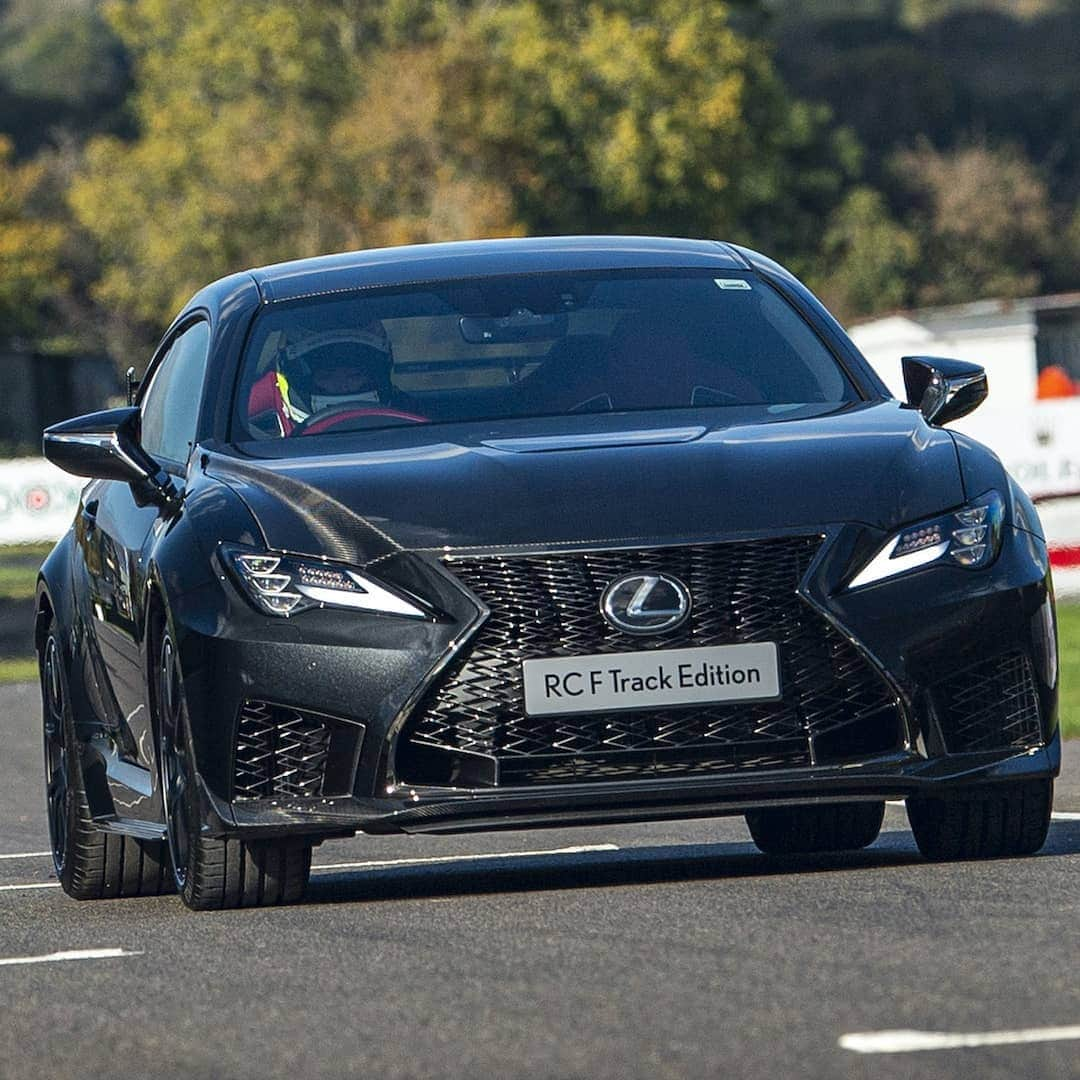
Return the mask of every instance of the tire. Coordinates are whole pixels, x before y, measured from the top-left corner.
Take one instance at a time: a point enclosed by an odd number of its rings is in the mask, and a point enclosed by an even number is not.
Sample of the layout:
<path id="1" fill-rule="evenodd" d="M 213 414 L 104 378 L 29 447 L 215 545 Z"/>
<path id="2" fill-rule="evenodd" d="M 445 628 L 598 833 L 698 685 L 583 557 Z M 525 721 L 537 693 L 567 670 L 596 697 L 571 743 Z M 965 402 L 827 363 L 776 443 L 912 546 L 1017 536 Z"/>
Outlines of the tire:
<path id="1" fill-rule="evenodd" d="M 174 884 L 185 904 L 193 910 L 213 910 L 280 905 L 298 901 L 304 895 L 310 872 L 312 845 L 293 840 L 246 841 L 234 838 L 217 838 L 204 835 L 199 827 L 198 802 L 189 721 L 178 657 L 168 630 L 159 635 L 154 700 L 158 735 L 161 784 L 167 824 L 169 854 Z"/>
<path id="2" fill-rule="evenodd" d="M 93 823 L 87 797 L 63 656 L 54 628 L 50 627 L 40 658 L 46 786 L 46 804 L 54 869 L 64 891 L 73 898 L 84 900 L 158 895 L 174 891 L 166 847 L 162 842 L 140 840 L 99 830 Z"/>
<path id="3" fill-rule="evenodd" d="M 1038 851 L 1045 843 L 1050 823 L 1053 798 L 1053 780 L 1044 779 L 994 785 L 951 799 L 907 799 L 907 813 L 918 848 L 925 858 L 936 861 L 978 859 L 1030 855 Z"/>
<path id="4" fill-rule="evenodd" d="M 883 821 L 885 805 L 883 801 L 765 808 L 747 812 L 746 819 L 753 841 L 762 852 L 769 854 L 804 854 L 856 850 L 866 847 L 877 838 Z"/>

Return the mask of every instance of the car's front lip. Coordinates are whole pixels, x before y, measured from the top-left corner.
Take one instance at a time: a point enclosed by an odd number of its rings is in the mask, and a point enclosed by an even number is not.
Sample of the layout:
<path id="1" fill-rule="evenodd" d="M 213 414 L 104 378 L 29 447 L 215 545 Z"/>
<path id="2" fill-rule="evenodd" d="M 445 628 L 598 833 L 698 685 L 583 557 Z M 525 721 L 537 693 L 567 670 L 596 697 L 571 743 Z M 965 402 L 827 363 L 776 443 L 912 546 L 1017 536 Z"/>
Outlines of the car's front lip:
<path id="1" fill-rule="evenodd" d="M 761 806 L 932 797 L 947 790 L 951 798 L 961 796 L 966 788 L 1056 775 L 1060 768 L 1060 736 L 1056 735 L 1047 746 L 1018 751 L 998 751 L 927 758 L 917 753 L 899 752 L 847 764 L 670 779 L 493 789 L 403 788 L 377 800 L 346 796 L 328 799 L 264 800 L 227 804 L 210 796 L 204 799 L 204 824 L 211 833 L 256 837 L 289 834 L 348 835 L 360 830 L 369 833 L 443 833 L 600 824 L 741 814 Z"/>

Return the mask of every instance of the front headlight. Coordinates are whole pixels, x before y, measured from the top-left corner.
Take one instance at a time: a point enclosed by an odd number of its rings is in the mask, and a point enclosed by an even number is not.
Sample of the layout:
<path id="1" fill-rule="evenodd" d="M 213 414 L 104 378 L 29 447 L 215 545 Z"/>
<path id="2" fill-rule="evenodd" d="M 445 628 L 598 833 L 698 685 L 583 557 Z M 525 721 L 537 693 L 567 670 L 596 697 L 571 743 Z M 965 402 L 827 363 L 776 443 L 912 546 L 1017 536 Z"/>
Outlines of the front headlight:
<path id="1" fill-rule="evenodd" d="M 999 554 L 1005 506 L 1002 496 L 996 491 L 991 490 L 957 511 L 910 526 L 893 535 L 849 584 L 848 589 L 854 589 L 922 567 L 931 563 L 943 561 L 969 569 L 979 569 L 990 565 Z"/>
<path id="2" fill-rule="evenodd" d="M 269 552 L 256 552 L 249 549 L 223 544 L 220 549 L 222 558 L 245 593 L 259 609 L 270 615 L 286 617 L 314 607 L 330 606 L 415 618 L 432 618 L 431 614 L 403 595 L 350 568 L 316 560 Z"/>

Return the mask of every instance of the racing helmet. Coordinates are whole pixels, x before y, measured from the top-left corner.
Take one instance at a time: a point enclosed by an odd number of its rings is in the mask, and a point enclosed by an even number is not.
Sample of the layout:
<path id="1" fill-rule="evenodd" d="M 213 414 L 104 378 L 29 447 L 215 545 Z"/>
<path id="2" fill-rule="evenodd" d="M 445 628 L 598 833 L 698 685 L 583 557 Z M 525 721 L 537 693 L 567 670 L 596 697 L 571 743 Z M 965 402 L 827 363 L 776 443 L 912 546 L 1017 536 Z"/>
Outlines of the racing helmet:
<path id="1" fill-rule="evenodd" d="M 278 357 L 276 379 L 283 414 L 293 424 L 301 423 L 309 417 L 329 408 L 348 405 L 377 407 L 388 404 L 392 393 L 391 372 L 393 360 L 390 341 L 381 322 L 375 322 L 361 329 L 311 335 L 283 349 Z"/>

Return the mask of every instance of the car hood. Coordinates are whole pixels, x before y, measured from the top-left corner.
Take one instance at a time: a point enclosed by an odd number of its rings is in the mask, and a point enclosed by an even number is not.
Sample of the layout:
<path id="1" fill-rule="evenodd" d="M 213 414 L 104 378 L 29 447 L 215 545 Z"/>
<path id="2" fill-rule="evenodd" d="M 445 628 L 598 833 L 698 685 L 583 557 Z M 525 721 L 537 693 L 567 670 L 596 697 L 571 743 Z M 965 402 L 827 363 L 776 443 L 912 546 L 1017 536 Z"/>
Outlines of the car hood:
<path id="1" fill-rule="evenodd" d="M 857 522 L 883 531 L 963 503 L 964 496 L 955 447 L 949 433 L 926 425 L 917 411 L 890 401 L 834 408 L 724 410 L 722 425 L 712 410 L 552 418 L 544 420 L 399 428 L 358 434 L 319 437 L 299 446 L 290 440 L 245 445 L 233 453 L 207 454 L 207 472 L 232 486 L 251 508 L 271 548 L 324 555 L 362 565 L 396 551 L 528 547 L 590 543 L 659 542 L 818 528 L 832 523 Z M 243 451 L 283 455 L 256 458 Z"/>

